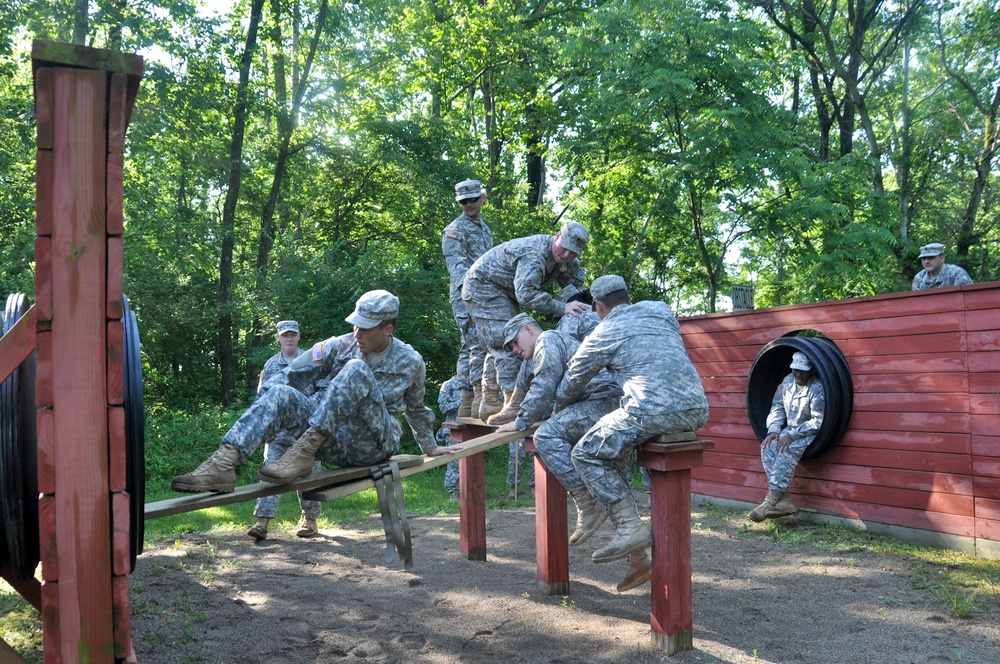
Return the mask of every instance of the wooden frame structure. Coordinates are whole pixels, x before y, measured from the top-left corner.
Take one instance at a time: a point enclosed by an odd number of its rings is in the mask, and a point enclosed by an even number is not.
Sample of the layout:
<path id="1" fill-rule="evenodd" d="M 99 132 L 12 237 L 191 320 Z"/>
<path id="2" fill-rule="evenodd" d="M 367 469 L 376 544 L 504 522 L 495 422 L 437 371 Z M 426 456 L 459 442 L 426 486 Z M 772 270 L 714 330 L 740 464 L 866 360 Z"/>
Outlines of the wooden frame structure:
<path id="1" fill-rule="evenodd" d="M 41 584 L 34 579 L 14 585 L 42 613 L 45 662 L 135 662 L 130 636 L 127 574 L 129 570 L 129 499 L 126 483 L 123 293 L 123 157 L 125 133 L 143 70 L 141 57 L 80 46 L 35 40 L 32 50 L 36 107 L 36 303 L 3 340 L 4 377 L 34 350 L 36 354 L 36 390 Z"/>

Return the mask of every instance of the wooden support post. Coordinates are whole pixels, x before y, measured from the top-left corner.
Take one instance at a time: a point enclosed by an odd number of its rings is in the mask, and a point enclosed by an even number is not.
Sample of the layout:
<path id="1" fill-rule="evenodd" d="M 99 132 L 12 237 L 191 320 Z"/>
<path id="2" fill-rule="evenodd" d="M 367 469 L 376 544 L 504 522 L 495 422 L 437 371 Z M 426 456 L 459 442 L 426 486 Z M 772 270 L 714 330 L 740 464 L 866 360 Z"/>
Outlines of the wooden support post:
<path id="1" fill-rule="evenodd" d="M 470 560 L 486 561 L 486 547 L 485 472 L 485 454 L 476 454 L 459 459 L 460 481 L 460 551 Z M 459 424 L 451 428 L 452 442 L 461 443 L 492 433 L 492 428 L 487 426 Z"/>
<path id="2" fill-rule="evenodd" d="M 693 609 L 692 604 L 690 509 L 691 468 L 702 465 L 704 450 L 715 446 L 710 440 L 665 444 L 647 443 L 640 446 L 639 465 L 649 469 L 651 484 L 651 527 L 653 540 L 652 555 L 653 563 L 651 597 L 651 636 L 653 644 L 671 655 L 692 648 Z"/>
<path id="3" fill-rule="evenodd" d="M 546 469 L 537 452 L 534 456 L 535 473 L 536 568 L 539 586 L 546 595 L 566 595 L 570 594 L 569 571 L 567 501 L 567 492 L 555 476 Z M 525 438 L 525 448 L 526 452 L 536 452 L 532 438 Z"/>
<path id="4" fill-rule="evenodd" d="M 143 69 L 141 57 L 79 46 L 35 40 L 32 49 L 37 117 L 36 202 L 36 303 L 36 403 L 38 410 L 39 518 L 43 586 L 40 595 L 46 662 L 118 662 L 131 658 L 127 582 L 129 539 L 129 499 L 120 480 L 123 460 L 110 458 L 124 452 L 123 427 L 114 426 L 120 419 L 108 409 L 121 409 L 122 397 L 123 336 L 120 331 L 122 273 L 122 197 L 121 166 L 125 132 Z"/>

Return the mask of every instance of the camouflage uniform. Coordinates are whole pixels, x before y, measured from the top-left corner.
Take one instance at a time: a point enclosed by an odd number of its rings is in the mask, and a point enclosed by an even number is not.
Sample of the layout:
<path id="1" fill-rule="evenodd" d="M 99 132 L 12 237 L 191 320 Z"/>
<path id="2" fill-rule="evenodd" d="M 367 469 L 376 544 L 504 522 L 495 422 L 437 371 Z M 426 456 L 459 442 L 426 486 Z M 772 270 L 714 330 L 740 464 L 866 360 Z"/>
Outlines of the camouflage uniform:
<path id="1" fill-rule="evenodd" d="M 280 430 L 274 438 L 266 442 L 264 450 L 264 464 L 275 463 L 297 440 L 286 430 Z M 294 358 L 289 358 L 279 352 L 266 361 L 261 374 L 261 384 L 275 375 L 284 371 Z M 253 515 L 258 518 L 274 518 L 281 494 L 261 497 L 257 499 Z M 300 507 L 305 518 L 316 520 L 322 512 L 321 505 L 318 501 L 304 500 L 300 490 L 298 494 Z M 322 469 L 318 461 L 314 468 L 314 472 Z M 299 349 L 295 357 L 301 356 L 304 350 Z"/>
<path id="2" fill-rule="evenodd" d="M 584 341 L 569 363 L 566 374 L 557 390 L 557 404 L 561 408 L 577 401 L 591 378 L 606 367 L 622 387 L 624 395 L 618 408 L 600 419 L 581 439 L 572 451 L 573 464 L 591 492 L 607 507 L 625 498 L 634 501 L 629 483 L 631 453 L 642 442 L 659 434 L 695 430 L 705 425 L 708 417 L 708 403 L 699 377 L 686 353 L 677 321 L 667 304 L 657 301 L 617 305 Z"/>
<path id="3" fill-rule="evenodd" d="M 523 308 L 556 318 L 563 316 L 564 306 L 543 289 L 552 282 L 565 286 L 571 284 L 583 287 L 584 274 L 578 258 L 563 264 L 556 263 L 551 250 L 555 235 L 536 235 L 516 239 L 497 245 L 477 259 L 468 270 L 462 290 L 462 297 L 481 341 L 495 360 L 499 386 L 506 391 L 513 391 L 521 360 L 511 352 L 503 348 L 503 326 Z"/>
<path id="4" fill-rule="evenodd" d="M 600 318 L 594 310 L 589 310 L 579 315 L 565 315 L 560 318 L 555 329 L 567 333 L 578 341 L 583 341 L 583 339 L 593 331 L 600 322 Z"/>
<path id="5" fill-rule="evenodd" d="M 449 296 L 455 319 L 461 335 L 461 344 L 456 369 L 459 389 L 466 389 L 481 382 L 484 370 L 484 363 L 489 362 L 488 370 L 492 370 L 493 362 L 479 338 L 462 297 L 462 288 L 466 273 L 472 263 L 493 246 L 493 233 L 482 219 L 471 219 L 464 212 L 443 229 L 441 241 L 442 248 L 450 278 Z"/>
<path id="6" fill-rule="evenodd" d="M 382 462 L 397 451 L 402 430 L 398 415 L 404 415 L 421 450 L 426 454 L 437 447 L 433 432 L 434 414 L 423 402 L 426 367 L 422 358 L 411 346 L 393 337 L 383 353 L 361 353 L 352 334 L 345 334 L 319 343 L 292 363 L 286 371 L 264 382 L 265 391 L 244 413 L 223 438 L 223 443 L 231 444 L 239 450 L 243 462 L 264 442 L 283 429 L 297 439 L 309 426 L 328 436 L 316 453 L 316 459 L 338 466 L 366 466 Z M 330 379 L 329 388 L 324 392 L 318 406 L 303 390 L 324 378 Z"/>
<path id="7" fill-rule="evenodd" d="M 580 346 L 580 342 L 569 334 L 558 330 L 549 330 L 541 333 L 536 341 L 533 358 L 533 376 L 530 387 L 515 421 L 515 427 L 521 431 L 539 420 L 544 420 L 534 435 L 535 446 L 546 467 L 568 491 L 585 485 L 571 462 L 571 450 L 580 438 L 603 416 L 615 409 L 622 395 L 621 389 L 607 371 L 601 370 L 586 384 L 577 401 L 546 419 L 555 404 L 556 391 L 570 360 Z"/>
<path id="8" fill-rule="evenodd" d="M 933 276 L 929 275 L 926 270 L 921 270 L 914 278 L 912 284 L 912 290 L 926 290 L 934 288 L 974 284 L 968 273 L 962 267 L 952 264 L 944 263 L 937 276 Z"/>
<path id="9" fill-rule="evenodd" d="M 789 489 L 798 463 L 802 455 L 815 438 L 822 424 L 825 407 L 825 396 L 821 381 L 815 376 L 804 386 L 796 386 L 793 374 L 788 374 L 776 390 L 766 422 L 768 433 L 777 433 L 779 438 L 787 433 L 792 439 L 792 444 L 783 452 L 777 452 L 777 439 L 761 447 L 761 460 L 768 478 L 770 489 L 783 493 Z"/>
<path id="10" fill-rule="evenodd" d="M 456 375 L 443 383 L 439 391 L 438 404 L 444 422 L 455 422 L 460 403 L 459 386 L 459 381 Z M 451 494 L 459 490 L 460 473 L 457 460 L 447 463 L 444 481 L 444 487 L 447 493 Z M 436 438 L 439 446 L 445 446 L 452 445 L 449 428 L 442 427 L 437 431 Z"/>

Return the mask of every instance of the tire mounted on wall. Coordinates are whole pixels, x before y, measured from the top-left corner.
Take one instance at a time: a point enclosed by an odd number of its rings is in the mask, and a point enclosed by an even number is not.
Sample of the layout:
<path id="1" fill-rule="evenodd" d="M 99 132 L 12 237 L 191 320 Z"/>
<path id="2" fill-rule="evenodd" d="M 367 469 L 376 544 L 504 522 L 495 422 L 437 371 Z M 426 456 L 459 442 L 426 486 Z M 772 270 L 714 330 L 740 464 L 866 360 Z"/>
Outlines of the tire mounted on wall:
<path id="1" fill-rule="evenodd" d="M 838 443 L 848 425 L 853 409 L 853 383 L 849 365 L 838 347 L 826 337 L 799 336 L 788 336 L 771 341 L 762 348 L 752 364 L 746 392 L 747 411 L 751 425 L 759 441 L 767 435 L 766 421 L 774 394 L 781 381 L 790 371 L 789 367 L 793 353 L 801 352 L 806 355 L 821 381 L 825 395 L 825 410 L 823 422 L 815 439 L 805 451 L 802 459 L 812 459 L 822 454 Z"/>

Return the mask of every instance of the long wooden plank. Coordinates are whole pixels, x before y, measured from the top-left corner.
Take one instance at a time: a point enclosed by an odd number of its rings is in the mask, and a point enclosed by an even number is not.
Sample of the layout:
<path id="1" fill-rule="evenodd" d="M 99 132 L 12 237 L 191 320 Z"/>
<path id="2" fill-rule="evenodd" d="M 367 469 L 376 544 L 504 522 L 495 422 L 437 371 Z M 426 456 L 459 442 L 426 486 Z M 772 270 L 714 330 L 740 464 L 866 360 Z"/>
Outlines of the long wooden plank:
<path id="1" fill-rule="evenodd" d="M 419 457 L 424 460 L 420 465 L 406 468 L 400 467 L 400 475 L 404 478 L 475 454 L 479 454 L 512 441 L 531 436 L 537 428 L 536 424 L 520 432 L 493 433 L 473 439 L 467 442 L 454 444 L 461 449 L 456 454 L 432 457 Z M 311 500 L 325 501 L 339 498 L 364 489 L 374 487 L 374 483 L 370 480 L 363 480 L 352 483 L 349 487 L 344 485 L 325 488 L 317 488 L 309 491 L 307 496 L 305 491 L 304 496 Z"/>
<path id="2" fill-rule="evenodd" d="M 4 380 L 24 362 L 35 349 L 35 333 L 36 311 L 33 304 L 7 333 L 0 337 L 0 383 Z"/>
<path id="3" fill-rule="evenodd" d="M 371 467 L 349 467 L 323 471 L 288 484 L 275 484 L 262 482 L 238 487 L 231 493 L 200 493 L 144 504 L 144 519 L 149 520 L 196 510 L 225 505 L 277 494 L 300 490 L 304 491 L 365 477 L 370 475 Z M 421 464 L 424 458 L 422 455 L 396 455 L 391 458 L 402 468 Z"/>

